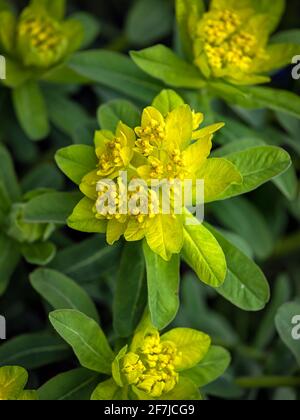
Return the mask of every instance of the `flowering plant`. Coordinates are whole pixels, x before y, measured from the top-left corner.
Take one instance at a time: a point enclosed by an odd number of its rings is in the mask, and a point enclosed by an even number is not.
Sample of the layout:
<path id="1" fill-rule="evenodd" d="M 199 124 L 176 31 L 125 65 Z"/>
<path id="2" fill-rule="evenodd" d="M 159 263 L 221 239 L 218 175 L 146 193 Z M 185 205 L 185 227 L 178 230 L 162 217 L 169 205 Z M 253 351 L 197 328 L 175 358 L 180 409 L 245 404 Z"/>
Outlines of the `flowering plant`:
<path id="1" fill-rule="evenodd" d="M 138 326 L 130 343 L 123 347 L 118 353 L 113 352 L 102 331 L 95 321 L 81 313 L 73 310 L 62 310 L 50 313 L 50 321 L 56 330 L 72 347 L 80 362 L 85 368 L 112 376 L 97 386 L 92 395 L 91 400 L 169 400 L 202 399 L 198 389 L 220 376 L 227 368 L 230 361 L 230 355 L 220 347 L 211 346 L 211 340 L 209 336 L 195 330 L 184 328 L 174 329 L 160 336 L 159 331 L 152 325 L 147 312 Z M 213 359 L 219 357 L 219 362 L 211 376 L 207 371 L 206 379 L 202 379 L 206 360 Z"/>
<path id="2" fill-rule="evenodd" d="M 5 57 L 6 77 L 1 81 L 3 85 L 11 89 L 13 102 L 16 114 L 21 125 L 26 134 L 33 140 L 39 140 L 45 138 L 49 133 L 49 117 L 48 112 L 49 100 L 41 88 L 41 81 L 53 83 L 72 83 L 81 84 L 85 80 L 65 70 L 65 65 L 74 53 L 91 41 L 98 32 L 96 27 L 91 39 L 87 36 L 87 26 L 95 24 L 90 19 L 89 15 L 79 15 L 64 20 L 66 9 L 66 0 L 30 0 L 29 5 L 18 15 L 9 4 L 4 3 L 0 10 L 0 53 Z"/>
<path id="3" fill-rule="evenodd" d="M 280 92 L 279 98 L 273 88 L 247 87 L 270 82 L 272 73 L 277 70 L 292 63 L 294 56 L 298 54 L 299 48 L 297 43 L 288 43 L 276 41 L 270 42 L 270 36 L 278 26 L 285 9 L 285 0 L 278 0 L 271 2 L 266 1 L 246 0 L 241 1 L 235 0 L 226 1 L 220 0 L 212 0 L 208 12 L 205 8 L 203 0 L 177 0 L 176 4 L 179 35 L 181 43 L 181 57 L 163 45 L 157 45 L 138 52 L 132 52 L 131 56 L 137 65 L 148 74 L 165 82 L 168 86 L 197 89 L 206 88 L 211 95 L 220 97 L 235 104 L 250 108 L 257 108 L 265 106 L 293 114 L 298 113 L 298 98 L 285 92 Z M 293 100 L 293 106 L 288 104 Z"/>

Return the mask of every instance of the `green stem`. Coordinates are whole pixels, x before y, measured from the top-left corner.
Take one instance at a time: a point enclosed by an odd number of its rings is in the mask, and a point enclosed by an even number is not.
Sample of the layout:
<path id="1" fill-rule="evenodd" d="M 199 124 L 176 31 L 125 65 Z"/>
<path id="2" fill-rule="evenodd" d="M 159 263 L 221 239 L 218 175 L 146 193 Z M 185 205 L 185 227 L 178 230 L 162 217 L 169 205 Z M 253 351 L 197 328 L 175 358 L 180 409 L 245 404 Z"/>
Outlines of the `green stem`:
<path id="1" fill-rule="evenodd" d="M 110 43 L 105 46 L 105 49 L 116 52 L 123 52 L 127 50 L 130 46 L 130 44 L 126 36 L 127 35 L 122 34 L 121 35 L 112 40 Z"/>
<path id="2" fill-rule="evenodd" d="M 300 250 L 300 231 L 297 232 L 283 239 L 277 245 L 274 251 L 272 258 L 279 258 L 284 257 L 293 253 L 295 253 Z"/>
<path id="3" fill-rule="evenodd" d="M 300 387 L 300 377 L 295 377 L 273 376 L 262 376 L 260 377 L 243 377 L 237 378 L 236 383 L 240 387 L 249 389 L 264 388 L 268 388 L 291 387 Z"/>
<path id="4" fill-rule="evenodd" d="M 214 344 L 224 347 L 230 351 L 235 352 L 241 356 L 245 358 L 254 360 L 260 362 L 264 362 L 267 358 L 267 354 L 260 350 L 255 348 L 243 345 L 232 345 L 225 342 L 221 340 L 217 340 Z"/>

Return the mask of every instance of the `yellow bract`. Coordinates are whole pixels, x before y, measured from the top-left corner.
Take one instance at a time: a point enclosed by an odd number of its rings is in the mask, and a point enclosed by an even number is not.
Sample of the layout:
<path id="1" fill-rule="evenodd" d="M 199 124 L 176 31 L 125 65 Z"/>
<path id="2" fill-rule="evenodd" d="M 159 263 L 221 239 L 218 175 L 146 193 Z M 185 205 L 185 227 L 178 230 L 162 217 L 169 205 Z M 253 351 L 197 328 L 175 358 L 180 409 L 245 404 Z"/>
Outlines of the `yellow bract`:
<path id="1" fill-rule="evenodd" d="M 115 135 L 107 131 L 100 131 L 96 132 L 95 139 L 96 153 L 99 160 L 99 167 L 97 173 L 100 177 L 110 177 L 114 178 L 120 170 L 125 169 L 129 164 L 133 156 L 133 150 L 136 138 L 133 130 L 121 122 L 118 125 Z"/>
<path id="2" fill-rule="evenodd" d="M 107 221 L 107 237 L 108 243 L 112 244 L 123 235 L 127 241 L 137 241 L 145 237 L 151 249 L 167 261 L 175 253 L 179 253 L 183 245 L 183 230 L 181 218 L 175 214 L 172 202 L 176 193 L 175 186 L 175 181 L 194 180 L 198 171 L 209 156 L 212 145 L 212 136 L 215 131 L 223 126 L 223 124 L 216 125 L 198 130 L 200 124 L 204 118 L 203 114 L 193 112 L 188 105 L 181 105 L 164 116 L 154 107 L 147 107 L 142 114 L 141 126 L 133 129 L 120 122 L 115 133 L 107 131 L 97 131 L 95 137 L 95 145 L 98 164 L 95 170 L 84 177 L 80 186 L 82 192 L 95 203 L 93 210 L 96 218 L 103 221 Z M 163 213 L 162 195 L 150 183 L 154 180 L 162 184 L 166 181 L 170 182 L 170 214 Z M 145 183 L 130 190 L 127 185 L 136 179 Z M 120 175 L 120 171 L 125 171 L 128 179 L 124 181 Z"/>

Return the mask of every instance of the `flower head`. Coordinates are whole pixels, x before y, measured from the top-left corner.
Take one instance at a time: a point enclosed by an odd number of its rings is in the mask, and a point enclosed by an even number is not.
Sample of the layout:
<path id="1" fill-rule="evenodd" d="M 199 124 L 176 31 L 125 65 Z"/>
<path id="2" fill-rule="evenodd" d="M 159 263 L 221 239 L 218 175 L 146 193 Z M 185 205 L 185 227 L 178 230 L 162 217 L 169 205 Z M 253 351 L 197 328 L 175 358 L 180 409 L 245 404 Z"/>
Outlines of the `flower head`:
<path id="1" fill-rule="evenodd" d="M 195 330 L 183 328 L 174 329 L 161 336 L 158 330 L 154 328 L 148 316 L 145 316 L 136 331 L 130 346 L 124 347 L 116 358 L 113 364 L 113 376 L 118 386 L 122 387 L 129 387 L 131 393 L 140 399 L 172 399 L 172 397 L 184 379 L 184 372 L 196 366 L 205 356 L 209 350 L 211 343 L 210 337 L 205 334 Z"/>
<path id="2" fill-rule="evenodd" d="M 103 130 L 96 132 L 94 150 L 85 146 L 79 159 L 83 159 L 88 150 L 90 171 L 77 181 L 86 198 L 80 202 L 69 219 L 69 226 L 84 231 L 106 232 L 108 243 L 112 244 L 123 236 L 128 241 L 138 241 L 145 238 L 151 249 L 167 261 L 171 259 L 172 255 L 180 253 L 184 239 L 184 212 L 185 204 L 182 197 L 187 191 L 186 182 L 196 183 L 199 178 L 205 180 L 205 201 L 211 201 L 232 184 L 241 182 L 241 176 L 234 165 L 222 159 L 208 159 L 211 151 L 213 134 L 223 127 L 223 122 L 202 128 L 198 128 L 204 119 L 203 114 L 195 112 L 176 95 L 176 105 L 167 110 L 158 105 L 165 91 L 154 100 L 153 104 L 142 112 L 141 123 L 138 127 L 129 127 L 120 121 L 115 133 Z M 65 168 L 65 159 L 61 155 L 72 153 L 73 149 L 79 150 L 80 145 L 60 151 L 57 156 L 57 161 L 62 170 L 69 174 L 69 169 Z M 219 185 L 212 173 L 215 166 L 221 181 Z M 89 223 L 84 222 L 89 213 Z M 168 95 L 175 95 L 171 90 Z"/>
<path id="3" fill-rule="evenodd" d="M 181 358 L 181 355 L 173 342 L 162 342 L 158 332 L 147 336 L 141 346 L 136 353 L 127 353 L 123 360 L 122 373 L 129 385 L 135 385 L 136 388 L 155 398 L 160 397 L 165 393 L 172 391 L 179 381 L 179 375 L 176 371 L 176 365 Z"/>
<path id="4" fill-rule="evenodd" d="M 68 38 L 64 32 L 62 25 L 56 20 L 50 17 L 46 10 L 42 9 L 38 10 L 38 11 L 32 8 L 26 8 L 21 15 L 19 21 L 17 28 L 17 47 L 23 62 L 25 66 L 50 67 L 60 61 L 68 49 L 69 42 Z"/>
<path id="5" fill-rule="evenodd" d="M 27 70 L 35 70 L 42 72 L 62 62 L 70 54 L 79 48 L 82 42 L 83 36 L 83 29 L 81 23 L 76 20 L 62 20 L 60 15 L 57 15 L 48 10 L 42 2 L 32 0 L 28 6 L 17 17 L 10 9 L 0 12 L 0 35 L 0 51 L 3 50 L 8 58 L 14 62 L 14 65 Z"/>
<path id="6" fill-rule="evenodd" d="M 209 11 L 205 11 L 202 0 L 191 1 L 187 0 L 176 0 L 178 21 L 183 47 L 188 57 L 201 72 L 206 79 L 223 79 L 235 84 L 256 84 L 270 81 L 269 72 L 291 63 L 292 57 L 297 54 L 297 45 L 278 43 L 269 44 L 269 38 L 278 25 L 284 10 L 284 2 L 277 0 L 273 2 L 258 2 L 254 0 L 211 0 Z"/>
<path id="7" fill-rule="evenodd" d="M 227 69 L 242 71 L 248 71 L 256 58 L 260 58 L 267 57 L 264 47 L 260 47 L 258 39 L 256 35 L 244 29 L 245 23 L 239 13 L 227 9 L 221 10 L 211 11 L 205 14 L 203 18 L 198 24 L 197 31 L 195 38 L 195 45 L 196 63 L 201 69 L 202 65 L 202 58 L 198 56 L 198 50 L 203 49 L 212 73 L 216 76 L 220 75 Z"/>

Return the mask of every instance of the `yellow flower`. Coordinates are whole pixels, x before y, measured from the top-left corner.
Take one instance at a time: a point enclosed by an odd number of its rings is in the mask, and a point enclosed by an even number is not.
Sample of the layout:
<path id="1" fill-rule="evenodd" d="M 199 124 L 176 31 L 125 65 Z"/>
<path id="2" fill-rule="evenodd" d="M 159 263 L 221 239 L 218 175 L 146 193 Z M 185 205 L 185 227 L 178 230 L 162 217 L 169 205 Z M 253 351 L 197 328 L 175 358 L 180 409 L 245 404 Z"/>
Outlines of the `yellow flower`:
<path id="1" fill-rule="evenodd" d="M 133 156 L 133 150 L 136 138 L 133 130 L 120 122 L 118 125 L 115 135 L 107 131 L 97 131 L 95 137 L 96 154 L 99 160 L 99 167 L 97 173 L 100 177 L 110 177 L 114 178 L 119 172 L 121 170 L 126 168 L 129 164 Z"/>
<path id="2" fill-rule="evenodd" d="M 62 14 L 48 10 L 44 2 L 40 2 L 32 0 L 28 7 L 24 8 L 19 16 L 15 15 L 11 10 L 0 11 L 0 50 L 4 50 L 6 56 L 11 60 L 21 73 L 30 69 L 39 71 L 38 76 L 40 76 L 50 68 L 60 63 L 81 46 L 83 38 L 83 27 L 81 23 L 75 19 L 63 20 Z M 11 79 L 11 84 L 14 80 L 15 79 Z"/>
<path id="3" fill-rule="evenodd" d="M 223 77 L 231 74 L 236 71 L 246 73 L 251 73 L 254 65 L 257 60 L 269 59 L 265 46 L 267 41 L 266 37 L 260 36 L 254 31 L 253 19 L 251 25 L 249 22 L 253 16 L 253 11 L 248 9 L 243 10 L 219 9 L 213 9 L 205 14 L 198 24 L 194 36 L 194 43 L 195 63 L 206 76 Z"/>
<path id="4" fill-rule="evenodd" d="M 170 342 L 162 342 L 158 332 L 156 332 L 146 337 L 140 349 L 138 349 L 138 354 L 134 353 L 128 353 L 124 358 L 122 372 L 126 379 L 126 382 L 130 385 L 134 385 L 140 390 L 155 398 L 161 397 L 163 393 L 167 393 L 173 390 L 177 384 L 179 379 L 179 375 L 176 371 L 176 365 L 181 358 L 181 354 L 178 351 L 174 343 Z"/>
<path id="5" fill-rule="evenodd" d="M 180 254 L 184 241 L 184 212 L 185 202 L 181 198 L 185 192 L 185 180 L 194 183 L 200 178 L 205 184 L 205 201 L 212 201 L 230 185 L 242 182 L 241 176 L 234 165 L 223 159 L 208 159 L 211 151 L 213 135 L 224 125 L 221 123 L 199 129 L 199 125 L 204 121 L 203 114 L 195 112 L 172 91 L 166 93 L 171 97 L 175 94 L 176 104 L 167 111 L 158 104 L 166 95 L 165 90 L 154 100 L 153 105 L 143 110 L 140 127 L 131 128 L 120 122 L 115 133 L 107 131 L 97 131 L 95 137 L 95 151 L 84 145 L 79 159 L 83 159 L 88 150 L 90 170 L 79 182 L 81 190 L 86 197 L 76 207 L 68 222 L 70 227 L 78 230 L 90 232 L 106 232 L 108 244 L 112 244 L 124 236 L 127 241 L 138 241 L 145 238 L 150 248 L 168 262 L 174 254 Z M 60 160 L 59 154 L 71 156 L 76 148 L 80 154 L 81 146 L 73 146 L 59 152 L 57 158 L 58 163 L 68 176 L 74 169 L 68 167 L 71 158 Z"/>
<path id="6" fill-rule="evenodd" d="M 131 387 L 133 394 L 140 399 L 161 399 L 171 397 L 176 394 L 176 388 L 180 389 L 184 376 L 184 371 L 191 369 L 199 363 L 205 356 L 210 348 L 211 342 L 210 337 L 203 333 L 192 329 L 180 328 L 174 329 L 161 336 L 158 330 L 153 327 L 149 318 L 145 316 L 137 329 L 130 346 L 122 349 L 113 364 L 113 375 L 116 382 L 120 387 Z"/>
<path id="7" fill-rule="evenodd" d="M 34 66 L 49 67 L 57 63 L 65 54 L 68 48 L 69 42 L 60 23 L 54 19 L 50 17 L 44 9 L 40 9 L 38 13 L 32 8 L 27 8 L 22 12 L 17 29 L 17 43 L 20 55 L 22 56 L 23 62 L 26 66 Z"/>

